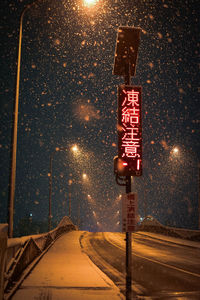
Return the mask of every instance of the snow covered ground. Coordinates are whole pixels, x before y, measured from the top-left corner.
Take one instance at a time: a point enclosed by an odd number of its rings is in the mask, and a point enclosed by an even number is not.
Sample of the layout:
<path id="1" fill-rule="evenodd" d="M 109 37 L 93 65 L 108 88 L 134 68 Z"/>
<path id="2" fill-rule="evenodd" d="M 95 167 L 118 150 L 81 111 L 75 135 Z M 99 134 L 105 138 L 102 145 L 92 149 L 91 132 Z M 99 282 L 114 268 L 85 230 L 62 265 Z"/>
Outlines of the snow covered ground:
<path id="1" fill-rule="evenodd" d="M 78 231 L 73 231 L 61 236 L 54 244 L 38 263 L 32 271 L 23 282 L 20 287 L 12 299 L 17 300 L 45 299 L 82 300 L 111 300 L 109 299 L 115 300 L 124 299 L 119 290 L 109 278 L 95 266 L 83 251 L 80 246 L 79 239 L 82 232 Z"/>

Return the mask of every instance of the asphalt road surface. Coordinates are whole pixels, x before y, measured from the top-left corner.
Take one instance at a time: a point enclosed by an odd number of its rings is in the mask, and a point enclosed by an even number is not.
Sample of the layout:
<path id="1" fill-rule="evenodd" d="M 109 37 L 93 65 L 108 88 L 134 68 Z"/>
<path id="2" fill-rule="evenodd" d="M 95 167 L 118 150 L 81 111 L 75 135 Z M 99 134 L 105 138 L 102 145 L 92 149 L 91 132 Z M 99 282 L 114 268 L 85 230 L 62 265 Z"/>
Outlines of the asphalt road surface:
<path id="1" fill-rule="evenodd" d="M 200 299 L 200 249 L 194 245 L 186 245 L 176 242 L 176 238 L 168 241 L 160 237 L 152 236 L 147 233 L 134 233 L 132 236 L 132 281 L 133 299 L 182 299 Z M 115 283 L 119 287 L 124 294 L 125 292 L 125 234 L 119 233 L 91 233 L 85 232 L 81 238 L 81 244 L 84 250 L 96 265 L 108 275 Z"/>

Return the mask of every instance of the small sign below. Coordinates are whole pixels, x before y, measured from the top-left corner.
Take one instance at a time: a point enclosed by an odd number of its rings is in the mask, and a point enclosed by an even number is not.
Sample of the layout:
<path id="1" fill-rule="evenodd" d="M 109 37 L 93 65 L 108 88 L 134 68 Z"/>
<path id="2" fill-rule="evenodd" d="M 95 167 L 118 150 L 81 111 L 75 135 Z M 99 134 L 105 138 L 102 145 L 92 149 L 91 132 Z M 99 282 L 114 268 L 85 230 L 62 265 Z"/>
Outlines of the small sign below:
<path id="1" fill-rule="evenodd" d="M 138 201 L 138 197 L 136 193 L 130 193 L 126 194 L 123 194 L 122 197 L 122 232 L 135 232 L 137 228 L 137 219 Z"/>

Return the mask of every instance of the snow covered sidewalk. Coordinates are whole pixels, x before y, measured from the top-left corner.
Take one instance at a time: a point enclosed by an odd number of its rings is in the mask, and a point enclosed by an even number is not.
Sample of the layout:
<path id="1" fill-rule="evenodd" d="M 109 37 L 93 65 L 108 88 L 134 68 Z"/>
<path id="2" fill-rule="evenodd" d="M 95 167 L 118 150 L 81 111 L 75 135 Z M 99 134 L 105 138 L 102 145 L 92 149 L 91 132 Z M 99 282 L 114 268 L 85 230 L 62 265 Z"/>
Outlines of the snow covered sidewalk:
<path id="1" fill-rule="evenodd" d="M 82 252 L 79 241 L 80 236 L 82 232 L 78 231 L 72 231 L 60 237 L 42 258 L 32 271 L 24 281 L 12 299 L 17 300 L 40 300 L 38 299 L 44 300 L 48 299 L 55 300 L 111 300 L 114 300 L 125 299 L 120 293 L 118 288 L 114 284 L 101 270 L 96 267 L 86 255 Z"/>

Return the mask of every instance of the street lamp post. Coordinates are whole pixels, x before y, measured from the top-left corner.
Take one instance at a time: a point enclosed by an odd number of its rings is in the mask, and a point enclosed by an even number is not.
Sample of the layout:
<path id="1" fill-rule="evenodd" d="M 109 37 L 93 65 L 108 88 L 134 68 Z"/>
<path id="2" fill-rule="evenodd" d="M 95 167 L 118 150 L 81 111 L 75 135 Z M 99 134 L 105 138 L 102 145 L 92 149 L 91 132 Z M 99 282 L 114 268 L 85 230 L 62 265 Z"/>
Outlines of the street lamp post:
<path id="1" fill-rule="evenodd" d="M 195 153 L 193 151 L 185 149 L 185 148 L 184 146 L 184 151 L 188 151 L 187 152 L 192 154 L 193 156 L 197 158 L 198 162 L 198 228 L 200 231 L 200 163 L 199 159 Z M 171 153 L 175 154 L 173 155 L 178 155 L 180 151 L 179 148 L 180 147 L 173 147 Z"/>
<path id="2" fill-rule="evenodd" d="M 19 96 L 20 79 L 21 57 L 22 41 L 23 23 L 23 19 L 25 14 L 27 10 L 31 8 L 41 1 L 42 0 L 35 0 L 35 1 L 25 7 L 21 14 L 20 19 L 19 35 L 18 50 L 17 70 L 16 79 L 16 83 L 15 98 L 13 116 L 12 140 L 11 151 L 10 172 L 9 192 L 8 207 L 8 214 L 7 218 L 8 222 L 8 236 L 11 238 L 13 235 L 13 227 L 14 205 L 15 192 L 16 172 L 16 168 L 17 146 L 17 140 L 18 118 Z M 87 5 L 95 4 L 97 2 L 93 0 L 93 1 L 86 2 Z"/>
<path id="3" fill-rule="evenodd" d="M 15 103 L 14 101 L 13 123 L 12 143 L 11 148 L 11 160 L 10 177 L 9 194 L 8 215 L 8 235 L 10 238 L 13 237 L 13 227 L 14 205 L 15 189 L 16 175 L 16 166 L 17 144 L 17 138 L 18 116 L 19 96 L 20 76 L 21 54 L 22 40 L 23 20 L 25 12 L 32 7 L 38 2 L 41 0 L 36 0 L 31 4 L 27 5 L 22 12 L 20 18 L 19 36 L 18 49 L 17 71 L 16 80 Z"/>
<path id="4" fill-rule="evenodd" d="M 58 147 L 51 153 L 50 158 L 50 164 L 49 171 L 50 169 L 49 178 L 49 207 L 48 224 L 48 231 L 52 230 L 51 229 L 52 211 L 51 206 L 52 208 L 52 166 L 53 158 L 56 152 L 61 151 L 66 151 L 69 149 L 65 148 L 61 147 L 61 148 Z M 71 192 L 69 192 L 69 216 L 71 219 Z M 79 147 L 78 149 L 77 145 L 75 145 L 70 149 L 74 152 L 75 152 L 79 151 Z M 87 177 L 87 176 L 85 173 L 84 175 Z"/>
<path id="5" fill-rule="evenodd" d="M 51 203 L 52 205 L 52 166 L 53 158 L 56 152 L 61 151 L 65 151 L 68 149 L 62 148 L 56 148 L 56 150 L 51 153 L 50 158 L 50 164 L 49 171 L 50 169 L 49 178 L 49 207 L 48 224 L 48 231 L 52 230 L 51 229 L 52 212 L 51 207 L 52 207 Z"/>
<path id="6" fill-rule="evenodd" d="M 58 151 L 56 149 L 50 156 L 50 166 L 49 181 L 49 208 L 48 223 L 48 231 L 52 230 L 51 229 L 51 220 L 52 216 L 51 211 L 51 207 L 52 191 L 52 163 L 54 154 Z"/>

